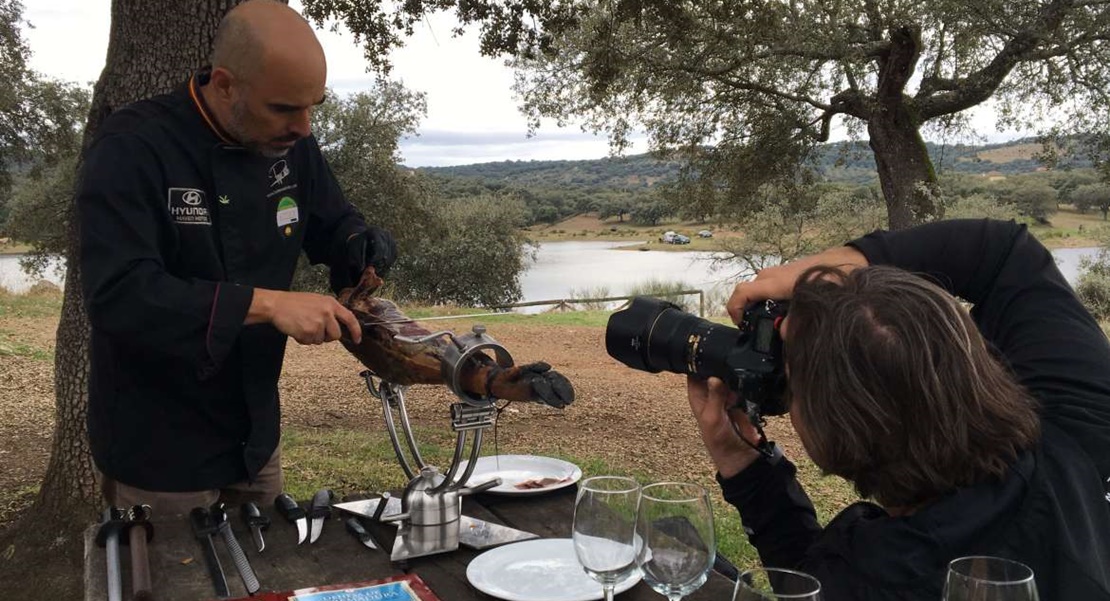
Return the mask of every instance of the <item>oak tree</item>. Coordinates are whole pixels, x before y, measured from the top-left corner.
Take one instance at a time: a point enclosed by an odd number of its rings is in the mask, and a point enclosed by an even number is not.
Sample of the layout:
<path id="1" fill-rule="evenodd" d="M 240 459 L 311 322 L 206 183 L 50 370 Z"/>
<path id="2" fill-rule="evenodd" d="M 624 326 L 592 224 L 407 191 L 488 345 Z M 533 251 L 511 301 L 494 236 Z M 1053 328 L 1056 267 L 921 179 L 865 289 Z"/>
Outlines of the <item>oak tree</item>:
<path id="1" fill-rule="evenodd" d="M 1002 125 L 1046 131 L 1106 132 L 1110 123 L 1110 3 L 1105 0 L 940 0 L 926 3 L 897 0 L 777 1 L 569 0 L 554 3 L 538 0 L 412 0 L 398 4 L 348 0 L 306 0 L 306 12 L 318 18 L 338 18 L 363 39 L 368 56 L 387 68 L 386 54 L 427 13 L 453 9 L 462 27 L 478 26 L 484 54 L 512 54 L 519 69 L 518 89 L 534 124 L 546 116 L 563 122 L 580 118 L 588 129 L 607 132 L 619 150 L 639 128 L 646 130 L 654 147 L 695 161 L 697 177 L 710 178 L 731 205 L 747 203 L 764 182 L 789 182 L 814 145 L 828 140 L 837 123 L 867 139 L 874 156 L 891 227 L 898 228 L 942 215 L 936 176 L 921 136 L 926 127 L 966 129 L 968 109 L 994 99 Z"/>

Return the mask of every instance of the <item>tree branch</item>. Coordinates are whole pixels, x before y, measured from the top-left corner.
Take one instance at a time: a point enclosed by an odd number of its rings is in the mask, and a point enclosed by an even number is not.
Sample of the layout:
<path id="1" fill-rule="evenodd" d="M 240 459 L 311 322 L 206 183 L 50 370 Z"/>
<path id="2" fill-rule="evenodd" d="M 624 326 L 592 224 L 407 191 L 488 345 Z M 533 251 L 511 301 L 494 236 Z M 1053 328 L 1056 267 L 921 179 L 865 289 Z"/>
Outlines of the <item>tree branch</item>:
<path id="1" fill-rule="evenodd" d="M 958 112 L 979 104 L 990 98 L 1016 65 L 1020 62 L 1031 60 L 1041 51 L 1037 49 L 1050 34 L 1057 30 L 1069 12 L 1080 0 L 1054 0 L 1045 6 L 1033 24 L 1012 37 L 989 63 L 979 70 L 959 79 L 928 78 L 922 84 L 915 98 L 922 122 L 941 115 Z M 1108 0 L 1085 0 L 1089 2 L 1104 3 Z"/>

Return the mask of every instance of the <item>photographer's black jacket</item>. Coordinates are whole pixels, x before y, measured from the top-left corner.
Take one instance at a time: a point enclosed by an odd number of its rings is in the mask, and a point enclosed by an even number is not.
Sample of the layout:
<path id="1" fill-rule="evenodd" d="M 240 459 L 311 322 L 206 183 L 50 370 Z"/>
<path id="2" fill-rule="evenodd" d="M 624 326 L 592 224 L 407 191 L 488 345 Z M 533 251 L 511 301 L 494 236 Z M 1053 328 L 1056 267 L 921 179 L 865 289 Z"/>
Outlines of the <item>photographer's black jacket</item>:
<path id="1" fill-rule="evenodd" d="M 314 264 L 344 260 L 346 238 L 366 228 L 364 220 L 342 195 L 313 137 L 302 139 L 283 158 L 265 158 L 233 144 L 208 116 L 194 78 L 183 89 L 121 108 L 106 119 L 86 153 L 78 198 L 81 233 L 81 278 L 92 329 L 88 424 L 93 457 L 100 471 L 119 482 L 149 490 L 182 491 L 209 489 L 254 477 L 278 445 L 280 412 L 277 386 L 287 338 L 270 325 L 243 326 L 255 287 L 288 290 L 302 248 Z"/>
<path id="2" fill-rule="evenodd" d="M 997 555 L 1021 561 L 1033 568 L 1042 601 L 1110 600 L 1110 401 L 1110 346 L 1100 328 L 1078 300 L 1055 265 L 1052 255 L 1022 227 L 1011 222 L 963 220 L 935 223 L 899 232 L 877 232 L 851 243 L 873 264 L 886 264 L 933 276 L 952 293 L 974 304 L 972 314 L 983 335 L 1002 353 L 1022 384 L 1040 401 L 1043 433 L 1040 445 L 1018 457 L 1005 481 L 960 489 L 906 517 L 891 517 L 880 507 L 864 501 L 850 506 L 822 529 L 789 461 L 758 462 L 731 479 L 721 481 L 725 498 L 739 509 L 750 539 L 765 565 L 798 568 L 821 580 L 827 601 L 940 600 L 948 561 L 964 555 Z"/>

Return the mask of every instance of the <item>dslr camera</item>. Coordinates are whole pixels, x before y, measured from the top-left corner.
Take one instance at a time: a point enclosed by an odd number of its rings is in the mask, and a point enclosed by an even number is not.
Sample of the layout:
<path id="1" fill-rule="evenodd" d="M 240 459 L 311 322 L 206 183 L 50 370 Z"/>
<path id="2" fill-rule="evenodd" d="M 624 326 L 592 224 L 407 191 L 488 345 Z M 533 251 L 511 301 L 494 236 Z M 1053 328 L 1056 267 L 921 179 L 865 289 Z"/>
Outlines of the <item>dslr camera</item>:
<path id="1" fill-rule="evenodd" d="M 604 339 L 608 354 L 629 367 L 653 373 L 662 371 L 720 378 L 739 394 L 741 406 L 729 409 L 743 408 L 757 426 L 762 423 L 761 416 L 786 414 L 784 399 L 785 381 L 779 325 L 787 310 L 787 303 L 768 300 L 754 304 L 747 309 L 738 328 L 711 322 L 685 312 L 677 305 L 660 299 L 635 296 L 627 307 L 610 315 Z"/>

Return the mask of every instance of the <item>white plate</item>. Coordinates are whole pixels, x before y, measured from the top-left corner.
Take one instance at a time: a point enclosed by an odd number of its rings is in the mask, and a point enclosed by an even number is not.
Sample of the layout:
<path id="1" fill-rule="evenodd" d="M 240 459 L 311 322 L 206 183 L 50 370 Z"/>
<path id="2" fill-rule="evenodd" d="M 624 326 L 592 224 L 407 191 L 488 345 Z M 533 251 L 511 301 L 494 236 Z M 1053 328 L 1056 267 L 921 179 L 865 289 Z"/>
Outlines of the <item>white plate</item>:
<path id="1" fill-rule="evenodd" d="M 479 457 L 474 470 L 467 482 L 468 485 L 476 485 L 496 477 L 503 479 L 501 484 L 486 491 L 490 493 L 508 495 L 532 495 L 545 493 L 572 485 L 581 479 L 582 471 L 577 465 L 555 458 L 530 455 L 500 455 Z M 520 483 L 535 478 L 555 477 L 562 481 L 540 488 L 521 489 L 515 486 Z M 469 462 L 462 461 L 458 468 L 460 475 Z"/>
<path id="2" fill-rule="evenodd" d="M 590 601 L 604 598 L 602 586 L 585 573 L 576 556 L 572 539 L 539 539 L 519 542 L 495 548 L 483 553 L 470 562 L 466 572 L 467 578 L 474 587 L 485 594 L 510 601 Z M 624 592 L 641 580 L 641 571 L 637 569 L 614 588 L 616 593 Z"/>

